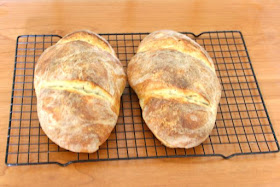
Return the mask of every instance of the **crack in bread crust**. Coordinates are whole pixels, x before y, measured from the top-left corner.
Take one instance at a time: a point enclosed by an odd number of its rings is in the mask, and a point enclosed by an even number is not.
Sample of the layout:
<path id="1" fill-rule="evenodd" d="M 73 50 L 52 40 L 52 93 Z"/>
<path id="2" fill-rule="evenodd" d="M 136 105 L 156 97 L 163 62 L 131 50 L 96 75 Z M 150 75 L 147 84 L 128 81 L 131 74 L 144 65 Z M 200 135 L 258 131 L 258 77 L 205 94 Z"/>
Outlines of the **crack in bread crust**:
<path id="1" fill-rule="evenodd" d="M 43 82 L 39 85 L 41 86 L 37 88 L 38 90 L 44 88 L 54 89 L 59 90 L 66 90 L 72 92 L 77 92 L 84 95 L 88 95 L 93 96 L 110 101 L 110 103 L 114 104 L 114 98 L 106 91 L 100 87 L 92 83 L 84 81 L 49 81 L 47 82 Z"/>
<path id="2" fill-rule="evenodd" d="M 171 100 L 175 100 L 183 102 L 191 103 L 196 104 L 201 106 L 202 105 L 208 107 L 210 107 L 210 104 L 208 100 L 199 94 L 195 92 L 191 91 L 182 91 L 178 89 L 163 89 L 159 90 L 156 90 L 148 91 L 144 93 L 144 96 L 141 95 L 140 97 L 141 99 L 140 100 L 141 106 L 144 106 L 149 98 L 159 98 Z"/>

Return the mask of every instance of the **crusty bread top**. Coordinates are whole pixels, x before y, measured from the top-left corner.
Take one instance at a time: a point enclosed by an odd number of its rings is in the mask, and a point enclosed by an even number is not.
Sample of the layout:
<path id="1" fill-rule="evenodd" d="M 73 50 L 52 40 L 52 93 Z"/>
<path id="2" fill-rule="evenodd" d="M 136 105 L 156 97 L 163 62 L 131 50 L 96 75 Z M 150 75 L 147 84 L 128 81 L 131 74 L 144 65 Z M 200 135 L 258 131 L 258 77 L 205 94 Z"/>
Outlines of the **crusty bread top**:
<path id="1" fill-rule="evenodd" d="M 60 40 L 56 43 L 58 44 L 67 43 L 67 42 L 76 41 L 83 41 L 95 46 L 110 53 L 116 57 L 117 57 L 114 50 L 113 49 L 109 43 L 102 37 L 90 31 L 84 30 L 80 30 L 82 31 L 76 31 L 65 36 Z"/>
<path id="2" fill-rule="evenodd" d="M 92 45 L 86 42 L 77 40 L 65 43 L 58 43 L 45 50 L 38 61 L 35 71 L 36 72 L 35 77 L 38 76 L 41 78 L 40 83 L 43 83 L 51 81 L 65 81 L 74 80 L 85 81 L 91 84 L 95 84 L 97 85 L 106 91 L 111 95 L 115 95 L 116 90 L 118 94 L 120 94 L 125 85 L 125 74 L 120 61 L 115 57 L 106 51 L 102 50 L 98 48 L 93 48 Z M 120 83 L 116 81 L 117 85 L 114 84 L 116 83 L 109 80 L 113 80 L 111 76 L 118 78 L 122 78 Z"/>
<path id="3" fill-rule="evenodd" d="M 213 62 L 211 58 L 208 54 L 202 47 L 187 36 L 170 30 L 159 30 L 161 31 L 156 31 L 150 34 L 143 39 L 140 44 L 138 48 L 137 53 L 148 51 L 154 51 L 162 49 L 171 49 L 182 52 L 182 53 L 187 54 L 201 60 L 210 68 L 215 72 L 214 66 Z"/>
<path id="4" fill-rule="evenodd" d="M 220 96 L 216 94 L 221 88 L 216 75 L 203 61 L 181 52 L 168 49 L 155 50 L 137 53 L 131 60 L 128 67 L 128 75 L 130 84 L 136 92 L 140 100 L 140 103 L 143 107 L 148 99 L 152 97 L 170 99 L 188 103 L 194 103 L 198 105 L 202 105 L 211 107 L 215 105 Z"/>

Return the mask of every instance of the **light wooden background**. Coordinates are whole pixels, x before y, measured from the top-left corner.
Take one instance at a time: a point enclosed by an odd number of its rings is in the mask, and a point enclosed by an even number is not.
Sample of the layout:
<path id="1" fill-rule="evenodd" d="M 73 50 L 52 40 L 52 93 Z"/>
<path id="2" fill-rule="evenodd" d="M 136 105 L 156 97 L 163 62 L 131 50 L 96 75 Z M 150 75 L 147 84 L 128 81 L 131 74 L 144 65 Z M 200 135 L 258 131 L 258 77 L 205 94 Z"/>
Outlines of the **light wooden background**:
<path id="1" fill-rule="evenodd" d="M 158 159 L 102 162 L 74 164 L 64 167 L 50 165 L 7 167 L 4 163 L 12 81 L 16 36 L 26 34 L 57 34 L 62 35 L 78 29 L 87 29 L 97 32 L 148 32 L 161 29 L 169 29 L 199 33 L 203 31 L 220 30 L 241 30 L 244 35 L 252 62 L 278 139 L 280 138 L 280 117 L 279 113 L 280 99 L 280 34 L 280 5 L 279 1 L 268 0 L 264 1 L 258 0 L 213 1 L 205 0 L 183 0 L 179 1 L 169 0 L 154 1 L 148 0 L 131 0 L 115 1 L 111 0 L 87 1 L 35 1 L 7 1 L 0 0 L 0 7 L 0 150 L 0 186 L 16 186 L 20 185 L 29 186 L 37 185 L 50 186 L 54 184 L 62 186 L 86 186 L 90 184 L 140 186 L 144 184 L 156 186 L 209 185 L 217 186 L 232 185 L 240 185 L 253 186 L 257 185 L 275 186 L 280 185 L 280 154 L 241 156 L 226 160 L 219 158 L 202 158 Z"/>

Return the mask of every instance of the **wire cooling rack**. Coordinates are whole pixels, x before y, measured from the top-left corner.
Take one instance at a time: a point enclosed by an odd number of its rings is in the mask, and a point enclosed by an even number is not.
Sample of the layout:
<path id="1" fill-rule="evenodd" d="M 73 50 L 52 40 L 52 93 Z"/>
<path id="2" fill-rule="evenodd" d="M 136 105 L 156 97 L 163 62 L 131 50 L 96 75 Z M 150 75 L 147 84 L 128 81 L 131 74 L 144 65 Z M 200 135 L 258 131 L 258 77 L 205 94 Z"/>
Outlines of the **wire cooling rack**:
<path id="1" fill-rule="evenodd" d="M 122 96 L 120 113 L 116 127 L 109 138 L 95 154 L 81 154 L 73 153 L 59 147 L 51 141 L 47 137 L 40 127 L 36 110 L 36 97 L 33 84 L 34 66 L 42 52 L 48 47 L 56 43 L 61 37 L 57 35 L 22 35 L 17 38 L 10 115 L 6 154 L 6 165 L 56 164 L 65 166 L 71 163 L 107 160 L 117 160 L 174 157 L 213 156 L 219 156 L 227 158 L 238 155 L 279 152 L 279 146 L 264 103 L 252 66 L 242 33 L 238 31 L 216 31 L 214 32 L 204 32 L 198 35 L 188 32 L 182 32 L 192 38 L 206 49 L 214 61 L 217 74 L 221 82 L 223 89 L 215 126 L 209 138 L 199 146 L 189 149 L 173 149 L 163 146 L 153 135 L 147 127 L 141 116 L 141 111 L 137 97 L 133 90 L 127 85 Z M 119 33 L 115 34 L 100 34 L 113 46 L 126 71 L 128 61 L 135 53 L 140 41 L 149 33 Z"/>

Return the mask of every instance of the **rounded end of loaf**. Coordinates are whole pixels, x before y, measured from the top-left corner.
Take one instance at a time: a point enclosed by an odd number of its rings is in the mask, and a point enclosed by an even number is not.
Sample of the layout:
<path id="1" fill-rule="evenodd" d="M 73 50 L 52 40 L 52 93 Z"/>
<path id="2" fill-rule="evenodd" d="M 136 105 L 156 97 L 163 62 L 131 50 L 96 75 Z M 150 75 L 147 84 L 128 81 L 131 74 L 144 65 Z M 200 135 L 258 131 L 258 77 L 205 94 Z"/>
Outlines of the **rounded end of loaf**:
<path id="1" fill-rule="evenodd" d="M 156 138 L 164 145 L 169 148 L 182 148 L 187 149 L 192 148 L 198 146 L 206 140 L 209 136 L 209 134 L 207 134 L 203 137 L 197 138 L 192 138 L 183 136 L 179 136 L 177 137 L 175 142 L 172 142 L 162 139 L 155 134 Z"/>
<path id="2" fill-rule="evenodd" d="M 73 152 L 92 153 L 99 149 L 99 146 L 105 142 L 114 128 L 117 121 L 117 115 L 110 107 L 109 101 L 89 95 L 82 95 L 79 93 L 71 92 L 64 90 L 49 88 L 43 88 L 37 96 L 39 99 L 37 103 L 37 111 L 40 123 L 40 125 L 47 136 L 56 144 L 63 148 Z"/>
<path id="3" fill-rule="evenodd" d="M 153 32 L 144 38 L 140 44 L 138 48 L 137 53 L 139 53 L 149 51 L 153 51 L 165 49 L 175 50 L 194 57 L 202 61 L 211 69 L 215 71 L 214 66 L 214 64 L 211 58 L 207 52 L 198 44 L 192 40 L 192 39 L 185 35 L 171 30 L 159 30 L 161 31 L 157 31 Z"/>
<path id="4" fill-rule="evenodd" d="M 86 42 L 90 44 L 108 52 L 116 57 L 117 57 L 115 52 L 111 46 L 104 38 L 97 34 L 93 32 L 86 30 L 79 30 L 81 31 L 76 31 L 69 34 L 68 34 L 58 41 L 57 44 L 68 43 L 68 42 L 77 41 L 81 41 Z"/>
<path id="5" fill-rule="evenodd" d="M 143 117 L 146 123 L 149 128 L 157 138 L 159 140 L 166 146 L 172 148 L 191 148 L 196 146 L 202 143 L 209 135 L 215 123 L 216 116 L 211 108 L 206 108 L 202 106 L 198 106 L 194 104 L 186 102 L 184 103 L 178 101 L 170 100 L 159 98 L 152 98 L 143 106 Z"/>

